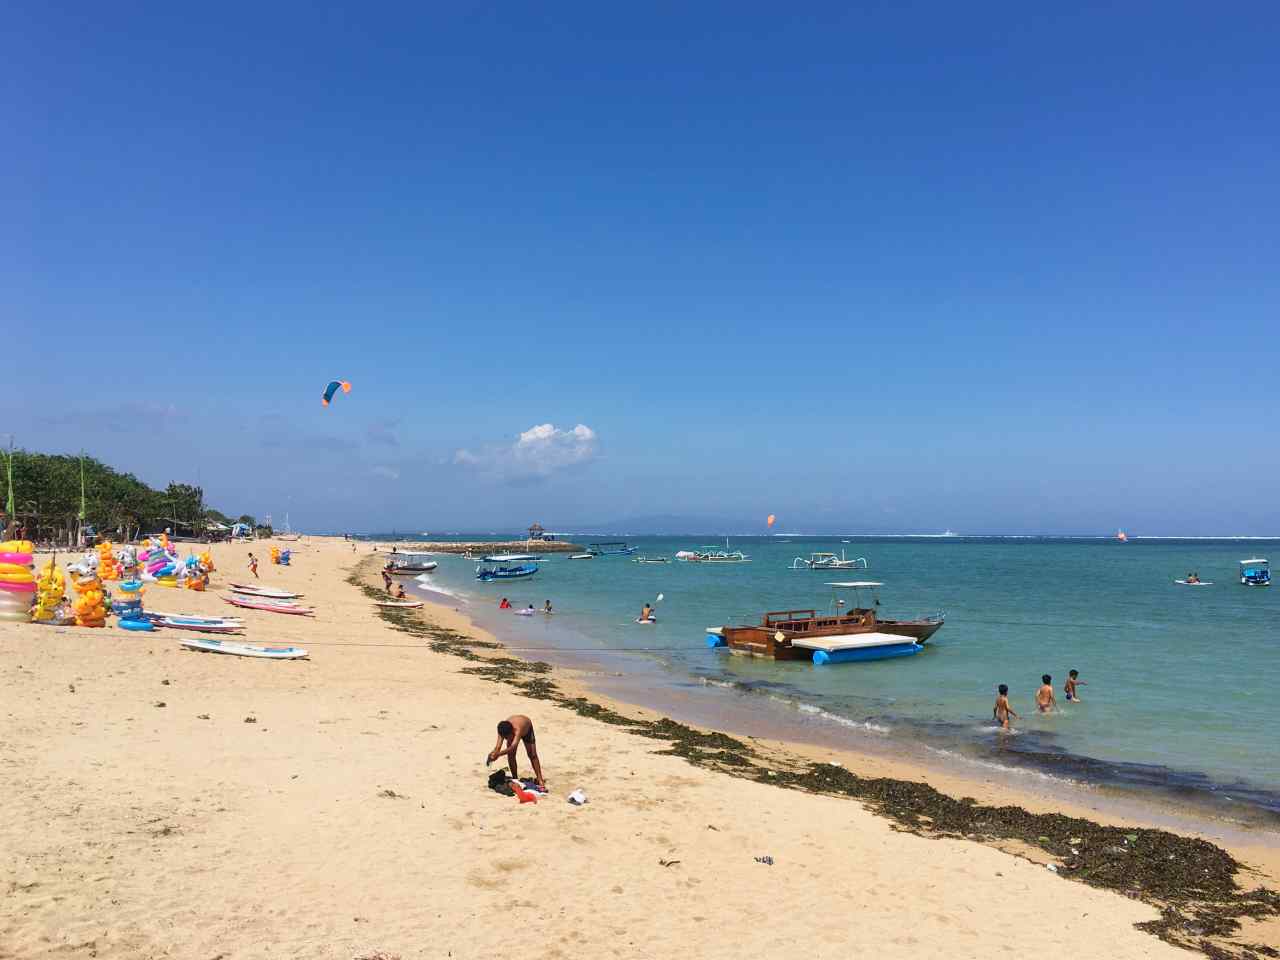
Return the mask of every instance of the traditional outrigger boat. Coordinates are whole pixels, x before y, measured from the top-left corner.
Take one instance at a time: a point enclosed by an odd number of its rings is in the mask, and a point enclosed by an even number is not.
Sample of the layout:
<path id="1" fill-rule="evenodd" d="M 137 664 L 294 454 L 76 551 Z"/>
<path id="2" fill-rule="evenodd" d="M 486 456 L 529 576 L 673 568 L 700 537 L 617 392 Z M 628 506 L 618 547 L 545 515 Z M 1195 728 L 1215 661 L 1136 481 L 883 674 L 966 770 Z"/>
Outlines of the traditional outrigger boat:
<path id="1" fill-rule="evenodd" d="M 680 551 L 676 553 L 676 559 L 684 562 L 699 563 L 742 563 L 751 562 L 751 558 L 740 551 L 730 551 L 727 538 L 723 550 L 715 545 L 702 546 L 692 551 Z"/>
<path id="2" fill-rule="evenodd" d="M 839 557 L 829 552 L 813 552 L 807 560 L 801 557 L 796 557 L 790 567 L 794 570 L 811 570 L 868 569 L 868 561 L 862 557 L 851 559 L 846 558 L 843 549 Z"/>
<path id="3" fill-rule="evenodd" d="M 665 564 L 669 562 L 669 559 L 665 557 L 654 557 L 640 556 L 642 557 L 633 558 L 632 562 L 636 563 L 655 564 Z"/>
<path id="4" fill-rule="evenodd" d="M 942 615 L 914 620 L 883 620 L 877 616 L 879 581 L 828 582 L 833 589 L 832 613 L 820 617 L 815 609 L 805 609 L 765 612 L 759 624 L 742 626 L 728 625 L 707 629 L 707 645 L 713 647 L 727 647 L 731 653 L 783 660 L 810 660 L 815 664 L 882 659 L 916 654 L 945 621 Z M 849 609 L 838 595 L 840 590 L 854 590 L 856 605 Z M 864 588 L 872 591 L 872 605 L 863 607 L 861 593 Z"/>
<path id="5" fill-rule="evenodd" d="M 1271 582 L 1268 560 L 1263 558 L 1253 558 L 1246 560 L 1240 561 L 1240 576 L 1242 585 L 1257 586 L 1269 586 Z"/>
<path id="6" fill-rule="evenodd" d="M 543 557 L 536 555 L 528 554 L 504 553 L 503 554 L 487 555 L 482 558 L 482 562 L 487 563 L 497 563 L 501 564 L 524 563 L 542 561 Z"/>
<path id="7" fill-rule="evenodd" d="M 539 569 L 538 565 L 533 563 L 528 563 L 515 566 L 502 566 L 487 568 L 481 565 L 477 565 L 476 580 L 483 582 L 489 582 L 523 578 L 531 576 L 537 573 Z"/>

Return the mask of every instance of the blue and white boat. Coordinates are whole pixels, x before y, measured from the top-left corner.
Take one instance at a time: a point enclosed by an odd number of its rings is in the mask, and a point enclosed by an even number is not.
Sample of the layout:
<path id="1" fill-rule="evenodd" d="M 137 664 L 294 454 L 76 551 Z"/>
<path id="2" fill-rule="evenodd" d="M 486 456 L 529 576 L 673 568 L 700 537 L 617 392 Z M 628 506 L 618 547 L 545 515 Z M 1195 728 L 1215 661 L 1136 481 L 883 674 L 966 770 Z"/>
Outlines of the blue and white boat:
<path id="1" fill-rule="evenodd" d="M 1257 586 L 1269 586 L 1271 582 L 1268 560 L 1263 558 L 1253 558 L 1246 560 L 1240 561 L 1240 577 L 1242 585 Z"/>
<path id="2" fill-rule="evenodd" d="M 506 566 L 486 567 L 482 565 L 477 565 L 476 580 L 483 582 L 489 582 L 525 578 L 536 574 L 540 567 L 535 563 L 526 563 L 513 566 Z"/>
<path id="3" fill-rule="evenodd" d="M 638 548 L 630 545 L 623 541 L 589 543 L 589 552 L 595 556 L 622 555 L 629 555 L 635 553 Z"/>

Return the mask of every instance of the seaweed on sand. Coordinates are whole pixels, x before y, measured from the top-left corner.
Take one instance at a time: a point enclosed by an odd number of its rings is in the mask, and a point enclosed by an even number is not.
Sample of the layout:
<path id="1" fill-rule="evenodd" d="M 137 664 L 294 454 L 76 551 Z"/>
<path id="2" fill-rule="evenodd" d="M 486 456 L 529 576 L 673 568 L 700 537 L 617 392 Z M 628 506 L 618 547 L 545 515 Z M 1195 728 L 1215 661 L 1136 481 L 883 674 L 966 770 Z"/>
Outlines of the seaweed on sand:
<path id="1" fill-rule="evenodd" d="M 1019 841 L 1043 852 L 1059 875 L 1150 903 L 1161 911 L 1159 919 L 1138 924 L 1139 928 L 1177 946 L 1198 950 L 1215 960 L 1254 960 L 1259 957 L 1280 957 L 1280 951 L 1266 945 L 1246 944 L 1230 939 L 1240 931 L 1242 919 L 1280 916 L 1280 894 L 1263 887 L 1245 891 L 1235 880 L 1243 866 L 1226 851 L 1210 842 L 1161 830 L 1114 827 L 1060 814 L 1037 814 L 1016 806 L 985 806 L 970 798 L 953 798 L 922 782 L 881 777 L 863 778 L 837 765 L 762 757 L 754 747 L 722 733 L 698 730 L 667 718 L 652 722 L 627 716 L 585 698 L 564 696 L 548 676 L 550 664 L 479 655 L 476 650 L 499 648 L 500 644 L 472 639 L 428 622 L 418 611 L 379 608 L 379 614 L 398 630 L 429 639 L 431 648 L 472 662 L 463 672 L 510 684 L 525 694 L 647 738 L 669 742 L 659 753 L 680 756 L 689 763 L 776 786 L 856 799 L 899 829 L 927 837 L 952 837 L 990 843 Z M 348 582 L 364 587 L 355 573 Z"/>

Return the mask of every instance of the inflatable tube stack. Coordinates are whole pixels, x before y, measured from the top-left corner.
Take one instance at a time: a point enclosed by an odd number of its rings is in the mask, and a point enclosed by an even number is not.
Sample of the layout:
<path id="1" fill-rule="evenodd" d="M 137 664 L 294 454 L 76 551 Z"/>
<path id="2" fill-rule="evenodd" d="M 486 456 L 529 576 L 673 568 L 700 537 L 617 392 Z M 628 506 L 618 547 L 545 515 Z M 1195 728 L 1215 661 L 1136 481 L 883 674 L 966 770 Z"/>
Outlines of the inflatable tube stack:
<path id="1" fill-rule="evenodd" d="M 30 541 L 7 541 L 0 544 L 0 621 L 13 622 L 29 622 L 31 606 L 35 598 L 36 586 L 32 565 L 34 548 Z"/>
<path id="2" fill-rule="evenodd" d="M 66 611 L 62 608 L 65 601 L 66 581 L 65 573 L 56 567 L 51 558 L 40 570 L 36 580 L 36 603 L 31 612 L 32 622 L 57 624 L 63 621 Z"/>
<path id="3" fill-rule="evenodd" d="M 100 627 L 105 625 L 107 611 L 105 606 L 106 598 L 101 581 L 96 577 L 78 579 L 73 582 L 78 595 L 73 604 L 77 626 Z"/>
<path id="4" fill-rule="evenodd" d="M 106 581 L 112 581 L 121 579 L 121 567 L 113 551 L 113 545 L 108 542 L 97 545 L 98 564 L 97 569 L 99 579 Z"/>
<path id="5" fill-rule="evenodd" d="M 213 561 L 211 550 L 206 550 L 199 554 L 199 563 L 207 575 L 214 572 L 216 568 Z"/>
<path id="6" fill-rule="evenodd" d="M 118 588 L 118 599 L 114 599 L 111 605 L 113 611 L 119 618 L 119 626 L 125 629 L 147 631 L 154 629 L 153 625 L 144 613 L 142 600 L 143 584 L 140 580 L 121 581 Z"/>
<path id="7" fill-rule="evenodd" d="M 269 552 L 270 554 L 270 560 L 272 564 L 279 565 L 281 562 L 281 550 L 277 547 L 271 547 Z"/>

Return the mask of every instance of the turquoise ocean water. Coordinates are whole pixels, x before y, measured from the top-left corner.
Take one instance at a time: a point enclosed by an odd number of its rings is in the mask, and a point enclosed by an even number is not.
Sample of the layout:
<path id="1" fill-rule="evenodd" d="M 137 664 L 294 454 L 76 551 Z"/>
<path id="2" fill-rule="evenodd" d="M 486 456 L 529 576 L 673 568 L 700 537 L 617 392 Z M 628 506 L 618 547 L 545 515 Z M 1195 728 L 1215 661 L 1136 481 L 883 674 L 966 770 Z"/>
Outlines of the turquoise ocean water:
<path id="1" fill-rule="evenodd" d="M 598 667 L 610 677 L 609 692 L 643 705 L 665 690 L 705 704 L 694 719 L 714 721 L 716 710 L 774 717 L 779 726 L 804 725 L 822 742 L 931 752 L 1088 783 L 1112 784 L 1246 807 L 1267 818 L 1280 814 L 1280 700 L 1280 587 L 1248 588 L 1238 582 L 1238 561 L 1256 555 L 1280 560 L 1280 541 L 1029 538 L 795 538 L 735 538 L 731 545 L 753 557 L 748 565 L 638 564 L 618 555 L 577 562 L 549 553 L 533 579 L 487 585 L 474 581 L 475 564 L 444 554 L 430 586 L 466 601 L 468 614 L 525 656 Z M 946 624 L 917 657 L 823 667 L 737 657 L 705 646 L 706 626 L 757 621 L 762 610 L 830 607 L 829 580 L 881 580 L 881 614 L 891 619 L 945 612 Z M 868 558 L 870 570 L 837 574 L 789 570 L 793 558 L 822 550 Z M 999 735 L 989 721 L 996 685 L 1003 681 L 1021 718 L 1013 736 Z M 668 556 L 709 541 L 696 537 L 631 538 L 645 556 Z M 1037 715 L 1032 697 L 1043 673 L 1052 674 L 1061 709 L 1052 715 Z M 495 608 L 503 595 L 518 607 L 552 600 L 555 617 L 516 618 Z M 1086 682 L 1079 705 L 1064 704 L 1061 685 L 1073 667 Z M 657 626 L 633 623 L 642 604 L 663 593 Z M 1194 569 L 1213 587 L 1189 588 L 1172 583 Z"/>

